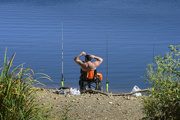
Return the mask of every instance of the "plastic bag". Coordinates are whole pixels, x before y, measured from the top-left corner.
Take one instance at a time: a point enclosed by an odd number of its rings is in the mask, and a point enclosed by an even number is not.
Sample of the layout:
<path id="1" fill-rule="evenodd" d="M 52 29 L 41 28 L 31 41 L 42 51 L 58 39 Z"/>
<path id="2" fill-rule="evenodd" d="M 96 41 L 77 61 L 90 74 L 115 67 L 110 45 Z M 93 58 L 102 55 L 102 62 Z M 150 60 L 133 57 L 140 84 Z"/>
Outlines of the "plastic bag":
<path id="1" fill-rule="evenodd" d="M 67 94 L 65 93 L 67 92 L 62 89 L 61 89 L 57 92 L 60 94 Z"/>
<path id="2" fill-rule="evenodd" d="M 131 93 L 134 92 L 141 90 L 137 85 L 135 85 L 132 90 Z M 138 96 L 142 96 L 142 94 L 140 93 L 136 93 L 132 95 Z"/>
<path id="3" fill-rule="evenodd" d="M 74 88 L 70 88 L 69 94 L 70 93 L 72 95 L 80 95 L 80 91 L 78 90 L 77 89 L 77 88 L 72 89 Z"/>

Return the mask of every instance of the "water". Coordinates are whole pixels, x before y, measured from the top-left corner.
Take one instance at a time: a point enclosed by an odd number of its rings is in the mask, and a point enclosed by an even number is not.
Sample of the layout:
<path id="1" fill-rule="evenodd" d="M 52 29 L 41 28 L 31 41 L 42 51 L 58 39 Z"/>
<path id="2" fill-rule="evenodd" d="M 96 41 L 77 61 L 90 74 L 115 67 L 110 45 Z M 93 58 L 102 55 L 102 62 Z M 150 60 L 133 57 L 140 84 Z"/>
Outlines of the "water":
<path id="1" fill-rule="evenodd" d="M 61 40 L 62 36 L 61 27 L 63 21 L 64 51 L 64 68 L 65 86 L 78 87 L 78 83 L 80 72 L 80 67 L 73 61 L 74 57 L 84 51 L 87 53 L 102 57 L 104 60 L 102 64 L 98 67 L 98 72 L 103 73 L 103 89 L 105 90 L 107 64 L 106 53 L 106 41 L 108 38 L 108 65 L 109 91 L 118 93 L 123 92 L 130 92 L 134 85 L 136 85 L 143 89 L 147 88 L 148 86 L 142 77 L 146 69 L 147 64 L 153 62 L 153 43 L 154 45 L 154 55 L 163 55 L 169 45 L 178 45 L 180 37 L 180 13 L 180 2 L 176 0 L 120 0 L 93 0 L 95 1 L 87 0 L 86 1 L 80 0 L 39 0 L 35 1 L 21 0 L 0 0 L 0 59 L 2 64 L 5 49 L 7 46 L 9 58 L 16 51 L 16 56 L 14 62 L 14 66 L 25 63 L 37 73 L 42 72 L 47 74 L 52 77 L 53 82 L 46 80 L 39 80 L 42 82 L 49 88 L 59 88 L 61 85 Z"/>

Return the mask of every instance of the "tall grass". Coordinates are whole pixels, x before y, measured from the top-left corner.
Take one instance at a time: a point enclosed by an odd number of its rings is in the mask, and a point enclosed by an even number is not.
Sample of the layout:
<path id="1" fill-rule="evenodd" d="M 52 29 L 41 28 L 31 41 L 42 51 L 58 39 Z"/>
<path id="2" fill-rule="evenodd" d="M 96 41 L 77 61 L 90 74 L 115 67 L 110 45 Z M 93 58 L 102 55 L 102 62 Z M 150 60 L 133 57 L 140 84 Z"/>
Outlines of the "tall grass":
<path id="1" fill-rule="evenodd" d="M 35 93 L 39 90 L 34 87 L 33 86 L 37 84 L 42 84 L 37 81 L 38 80 L 33 78 L 34 74 L 33 70 L 29 68 L 23 68 L 23 64 L 20 65 L 12 69 L 11 68 L 13 60 L 15 56 L 15 54 L 14 54 L 9 61 L 6 56 L 7 50 L 8 49 L 6 49 L 4 57 L 4 64 L 2 68 L 0 68 L 1 69 L 0 80 L 0 119 L 3 120 L 23 120 L 28 119 L 26 120 L 33 119 L 44 119 L 48 117 L 47 112 L 47 108 L 43 107 L 39 103 L 35 101 L 36 94 Z M 49 78 L 48 76 L 44 76 L 43 78 Z"/>

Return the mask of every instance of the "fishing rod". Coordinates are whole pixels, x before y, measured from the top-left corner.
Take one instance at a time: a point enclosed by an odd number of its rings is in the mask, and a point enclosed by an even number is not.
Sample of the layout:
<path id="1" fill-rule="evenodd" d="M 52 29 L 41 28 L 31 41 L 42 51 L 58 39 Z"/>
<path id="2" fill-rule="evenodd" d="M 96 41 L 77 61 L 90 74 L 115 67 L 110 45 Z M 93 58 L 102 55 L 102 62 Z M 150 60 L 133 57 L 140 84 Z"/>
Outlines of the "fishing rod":
<path id="1" fill-rule="evenodd" d="M 64 83 L 63 70 L 63 21 L 62 23 L 62 74 L 61 83 L 61 87 L 64 87 Z"/>
<path id="2" fill-rule="evenodd" d="M 106 82 L 106 92 L 108 92 L 108 86 L 109 88 L 108 83 L 109 85 L 108 76 L 108 35 L 107 33 L 106 46 L 106 57 L 107 61 L 106 64 L 107 62 L 106 75 L 107 75 Z"/>

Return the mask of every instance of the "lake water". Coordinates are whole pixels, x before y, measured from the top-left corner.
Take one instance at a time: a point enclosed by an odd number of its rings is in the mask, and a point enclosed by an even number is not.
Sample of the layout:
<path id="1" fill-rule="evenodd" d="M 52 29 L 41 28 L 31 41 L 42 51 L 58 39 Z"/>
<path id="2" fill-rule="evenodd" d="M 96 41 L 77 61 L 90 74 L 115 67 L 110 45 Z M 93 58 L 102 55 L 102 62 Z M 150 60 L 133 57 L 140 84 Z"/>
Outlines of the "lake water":
<path id="1" fill-rule="evenodd" d="M 16 56 L 14 62 L 14 66 L 25 63 L 37 73 L 41 72 L 47 74 L 52 77 L 53 82 L 46 80 L 39 80 L 50 88 L 59 88 L 61 85 L 61 72 L 62 67 L 61 62 L 61 57 L 62 23 L 63 21 L 64 59 L 64 70 L 65 86 L 74 87 L 78 87 L 78 83 L 80 74 L 80 67 L 73 61 L 74 57 L 84 51 L 87 53 L 102 57 L 104 60 L 102 64 L 98 67 L 98 72 L 103 73 L 103 89 L 106 90 L 105 86 L 107 74 L 106 42 L 108 38 L 108 68 L 109 90 L 116 93 L 126 92 L 130 92 L 134 85 L 138 85 L 142 90 L 148 87 L 143 78 L 142 78 L 146 70 L 147 64 L 153 62 L 153 45 L 154 47 L 154 56 L 159 55 L 157 54 L 163 55 L 169 45 L 176 45 L 180 44 L 180 1 L 176 0 L 36 0 L 27 1 L 29 0 L 0 0 L 0 59 L 2 64 L 5 49 L 7 46 L 9 58 L 16 51 Z"/>

